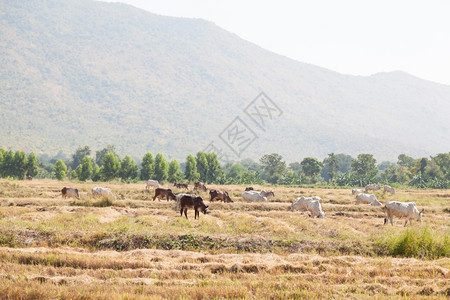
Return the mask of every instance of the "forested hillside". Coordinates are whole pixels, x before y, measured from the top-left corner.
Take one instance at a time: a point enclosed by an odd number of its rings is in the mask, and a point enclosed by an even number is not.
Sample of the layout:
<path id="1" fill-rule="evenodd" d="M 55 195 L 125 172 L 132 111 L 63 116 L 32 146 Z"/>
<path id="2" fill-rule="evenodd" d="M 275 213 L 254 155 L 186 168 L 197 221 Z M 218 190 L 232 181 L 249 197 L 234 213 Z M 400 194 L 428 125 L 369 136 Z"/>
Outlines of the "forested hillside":
<path id="1" fill-rule="evenodd" d="M 122 4 L 82 0 L 0 1 L 0 122 L 0 147 L 18 149 L 28 152 L 55 154 L 61 150 L 68 154 L 81 145 L 89 145 L 94 149 L 101 149 L 108 144 L 116 145 L 118 153 L 141 158 L 147 151 L 166 153 L 168 157 L 179 159 L 203 149 L 213 140 L 223 150 L 227 147 L 218 136 L 236 117 L 240 117 L 259 137 L 243 151 L 240 158 L 258 158 L 267 153 L 280 153 L 287 161 L 300 161 L 307 156 L 323 158 L 330 152 L 350 154 L 371 153 L 379 160 L 395 160 L 399 152 L 420 157 L 450 150 L 450 121 L 450 87 L 422 80 L 401 72 L 384 73 L 366 77 L 349 76 L 292 60 L 265 50 L 204 20 L 166 17 L 153 14 Z M 262 90 L 282 111 L 262 130 L 244 113 L 244 109 Z M 231 159 L 237 159 L 229 149 Z"/>

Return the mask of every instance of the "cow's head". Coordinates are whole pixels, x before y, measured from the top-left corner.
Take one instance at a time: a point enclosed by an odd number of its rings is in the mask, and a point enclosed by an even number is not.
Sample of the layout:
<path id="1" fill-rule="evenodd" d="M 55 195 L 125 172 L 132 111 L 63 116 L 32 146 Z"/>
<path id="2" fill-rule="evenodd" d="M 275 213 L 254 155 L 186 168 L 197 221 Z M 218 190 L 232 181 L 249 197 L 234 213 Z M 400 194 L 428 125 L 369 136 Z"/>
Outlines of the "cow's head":
<path id="1" fill-rule="evenodd" d="M 292 206 L 288 207 L 288 211 L 291 210 L 289 211 L 294 211 L 294 203 L 295 202 L 291 201 L 291 205 Z"/>
<path id="2" fill-rule="evenodd" d="M 424 210 L 423 208 L 419 213 L 418 218 L 418 219 L 422 224 L 422 217 Z"/>
<path id="3" fill-rule="evenodd" d="M 233 203 L 234 202 L 229 195 L 227 191 L 224 191 L 224 195 L 225 195 L 226 202 L 230 202 Z"/>
<path id="4" fill-rule="evenodd" d="M 323 220 L 325 213 L 322 211 L 320 211 L 317 216 L 317 218 L 322 218 Z"/>

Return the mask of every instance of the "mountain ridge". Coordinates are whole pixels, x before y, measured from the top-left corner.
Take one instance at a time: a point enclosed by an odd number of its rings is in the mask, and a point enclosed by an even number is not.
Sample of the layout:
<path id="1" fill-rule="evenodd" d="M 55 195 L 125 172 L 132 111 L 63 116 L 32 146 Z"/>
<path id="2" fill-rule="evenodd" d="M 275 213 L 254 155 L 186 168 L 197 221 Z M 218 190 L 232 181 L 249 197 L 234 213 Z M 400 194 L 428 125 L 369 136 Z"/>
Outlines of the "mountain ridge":
<path id="1" fill-rule="evenodd" d="M 0 117 L 6 129 L 0 136 L 0 146 L 47 153 L 72 153 L 79 145 L 88 145 L 98 150 L 109 144 L 115 144 L 119 153 L 141 157 L 148 151 L 179 159 L 203 149 L 213 140 L 223 149 L 229 149 L 218 136 L 237 115 L 252 128 L 259 137 L 242 153 L 242 157 L 257 158 L 267 153 L 277 152 L 290 161 L 298 161 L 307 156 L 322 158 L 331 152 L 348 154 L 371 153 L 380 160 L 393 159 L 402 152 L 416 157 L 449 151 L 450 143 L 445 138 L 450 129 L 449 113 L 450 86 L 423 80 L 400 71 L 378 73 L 368 76 L 347 75 L 275 54 L 218 27 L 211 22 L 199 19 L 167 17 L 150 13 L 125 4 L 70 0 L 64 1 L 30 1 L 31 5 L 1 1 L 0 34 L 6 38 L 0 42 L 3 69 L 0 73 Z M 271 121 L 264 132 L 245 114 L 244 109 L 261 92 L 265 92 L 283 111 L 282 117 Z"/>

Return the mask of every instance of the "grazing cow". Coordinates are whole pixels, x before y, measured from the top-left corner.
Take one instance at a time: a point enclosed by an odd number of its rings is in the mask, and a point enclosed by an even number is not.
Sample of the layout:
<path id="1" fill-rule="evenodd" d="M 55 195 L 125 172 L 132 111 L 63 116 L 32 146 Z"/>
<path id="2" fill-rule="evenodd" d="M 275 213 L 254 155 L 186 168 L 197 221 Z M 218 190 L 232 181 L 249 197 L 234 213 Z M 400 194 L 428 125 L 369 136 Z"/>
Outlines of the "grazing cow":
<path id="1" fill-rule="evenodd" d="M 390 220 L 391 225 L 393 225 L 393 217 L 397 217 L 400 218 L 405 217 L 406 219 L 404 226 L 406 226 L 409 220 L 410 224 L 413 219 L 422 222 L 422 216 L 424 209 L 419 212 L 414 202 L 408 202 L 404 203 L 396 201 L 389 201 L 385 205 L 386 216 L 384 220 L 384 225 Z"/>
<path id="2" fill-rule="evenodd" d="M 325 213 L 323 211 L 319 200 L 315 199 L 313 199 L 317 197 L 299 197 L 295 203 L 292 203 L 291 207 L 291 211 L 297 210 L 304 211 L 308 211 L 311 213 L 311 217 L 324 218 Z"/>
<path id="3" fill-rule="evenodd" d="M 219 201 L 228 202 L 234 202 L 230 197 L 227 191 L 221 192 L 223 191 L 217 190 L 210 190 L 210 202 L 213 202 L 214 200 L 215 199 Z"/>
<path id="4" fill-rule="evenodd" d="M 383 193 L 389 192 L 390 194 L 391 192 L 391 195 L 395 194 L 395 189 L 388 185 L 384 185 L 383 189 Z"/>
<path id="5" fill-rule="evenodd" d="M 383 205 L 379 202 L 374 194 L 370 194 L 360 193 L 356 196 L 356 203 L 357 205 L 362 203 L 363 204 L 368 204 L 374 206 L 379 206 Z"/>
<path id="6" fill-rule="evenodd" d="M 363 189 L 352 189 L 352 195 L 355 195 L 363 192 Z"/>
<path id="7" fill-rule="evenodd" d="M 376 184 L 370 184 L 366 186 L 365 187 L 364 189 L 366 193 L 370 190 L 377 191 L 375 190 L 379 190 L 382 188 Z"/>
<path id="8" fill-rule="evenodd" d="M 153 200 L 154 202 L 157 197 L 159 201 L 164 198 L 168 199 L 167 200 L 167 201 L 172 200 L 176 201 L 176 197 L 173 193 L 171 189 L 156 188 L 155 190 L 155 194 L 153 198 Z"/>
<path id="9" fill-rule="evenodd" d="M 66 198 L 71 197 L 75 198 L 80 199 L 80 198 L 79 194 L 78 189 L 68 188 L 64 187 L 61 191 L 62 194 L 62 198 Z"/>
<path id="10" fill-rule="evenodd" d="M 186 218 L 187 219 L 188 219 L 187 214 L 187 209 L 189 208 L 193 208 L 195 212 L 195 218 L 196 220 L 198 216 L 199 218 L 199 211 L 203 212 L 205 214 L 209 213 L 207 211 L 208 206 L 205 205 L 202 198 L 200 197 L 196 197 L 194 194 L 193 196 L 189 195 L 186 195 L 180 198 L 180 215 L 183 216 L 183 210 Z"/>
<path id="11" fill-rule="evenodd" d="M 194 183 L 194 190 L 201 190 L 206 192 L 207 190 L 207 189 L 204 183 L 198 181 Z"/>
<path id="12" fill-rule="evenodd" d="M 180 189 L 186 189 L 187 191 L 188 187 L 188 184 L 182 183 L 174 183 L 174 186 Z"/>
<path id="13" fill-rule="evenodd" d="M 247 187 L 246 186 L 245 191 L 252 191 L 255 189 L 252 187 Z"/>
<path id="14" fill-rule="evenodd" d="M 244 200 L 253 202 L 262 201 L 267 202 L 268 200 L 268 198 L 262 195 L 261 192 L 255 191 L 245 191 L 241 193 L 241 197 L 242 196 Z"/>
<path id="15" fill-rule="evenodd" d="M 146 184 L 146 190 L 149 190 L 151 188 L 160 188 L 160 185 L 158 181 L 154 180 L 148 180 Z"/>
<path id="16" fill-rule="evenodd" d="M 109 188 L 98 187 L 94 187 L 92 190 L 92 195 L 94 198 L 102 196 L 110 196 L 115 198 L 113 194 Z"/>
<path id="17" fill-rule="evenodd" d="M 194 194 L 188 194 L 184 193 L 180 193 L 176 195 L 176 203 L 175 210 L 178 211 L 181 199 L 184 196 L 191 196 L 195 198 L 196 197 L 198 197 Z"/>

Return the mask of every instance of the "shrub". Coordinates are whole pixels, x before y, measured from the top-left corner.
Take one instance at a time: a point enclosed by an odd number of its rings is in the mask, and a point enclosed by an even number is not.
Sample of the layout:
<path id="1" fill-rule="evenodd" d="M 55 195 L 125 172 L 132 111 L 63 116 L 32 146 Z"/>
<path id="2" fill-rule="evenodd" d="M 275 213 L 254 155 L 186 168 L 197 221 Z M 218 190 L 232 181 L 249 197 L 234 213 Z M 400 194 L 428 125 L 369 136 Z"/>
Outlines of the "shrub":
<path id="1" fill-rule="evenodd" d="M 450 256 L 449 233 L 447 232 L 441 234 L 435 230 L 427 226 L 423 227 L 410 227 L 398 235 L 397 233 L 388 234 L 378 242 L 378 246 L 386 251 L 388 255 L 407 257 L 411 257 L 431 259 L 436 259 L 442 257 L 446 257 Z"/>

